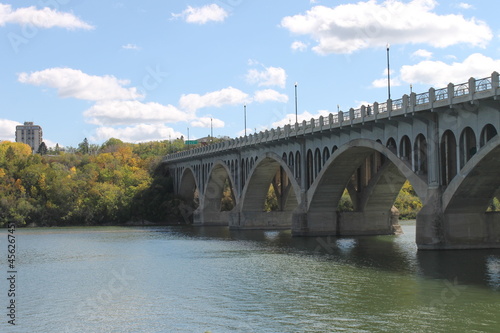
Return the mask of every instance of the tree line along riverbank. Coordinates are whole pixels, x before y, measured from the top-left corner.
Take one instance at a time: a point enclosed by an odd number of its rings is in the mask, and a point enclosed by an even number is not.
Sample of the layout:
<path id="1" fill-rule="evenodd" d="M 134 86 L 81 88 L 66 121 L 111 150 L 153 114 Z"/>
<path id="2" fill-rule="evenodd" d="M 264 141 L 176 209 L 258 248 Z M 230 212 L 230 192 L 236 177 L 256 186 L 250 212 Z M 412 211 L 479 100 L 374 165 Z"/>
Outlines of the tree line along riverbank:
<path id="1" fill-rule="evenodd" d="M 183 221 L 179 207 L 183 201 L 173 194 L 172 180 L 160 164 L 161 158 L 167 154 L 186 149 L 183 140 L 153 142 L 134 144 L 125 143 L 117 139 L 111 139 L 100 146 L 89 147 L 86 140 L 70 153 L 58 151 L 49 151 L 50 155 L 32 154 L 31 148 L 24 144 L 5 141 L 0 143 L 0 226 L 6 226 L 8 222 L 15 222 L 19 226 L 68 226 L 122 224 L 141 221 L 165 224 Z M 402 219 L 413 219 L 422 205 L 408 181 L 403 187 L 395 203 Z M 271 185 L 270 187 L 264 209 L 270 211 L 277 209 L 277 200 Z M 223 210 L 230 210 L 234 205 L 228 183 L 222 201 Z M 352 210 L 349 194 L 345 193 L 339 205 L 339 210 Z M 492 210 L 499 206 L 497 199 L 492 204 Z"/>

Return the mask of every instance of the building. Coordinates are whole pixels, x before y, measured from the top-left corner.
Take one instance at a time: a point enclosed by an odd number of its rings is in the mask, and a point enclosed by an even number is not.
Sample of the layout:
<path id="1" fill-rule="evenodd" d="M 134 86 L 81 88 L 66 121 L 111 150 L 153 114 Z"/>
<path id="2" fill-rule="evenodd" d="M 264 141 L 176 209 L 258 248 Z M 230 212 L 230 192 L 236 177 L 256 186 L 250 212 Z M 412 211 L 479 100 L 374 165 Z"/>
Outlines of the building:
<path id="1" fill-rule="evenodd" d="M 32 122 L 24 122 L 24 125 L 20 125 L 16 126 L 16 142 L 21 142 L 27 144 L 31 147 L 34 152 L 37 152 L 41 143 L 43 142 L 43 137 L 42 128 L 38 125 L 36 125 Z"/>

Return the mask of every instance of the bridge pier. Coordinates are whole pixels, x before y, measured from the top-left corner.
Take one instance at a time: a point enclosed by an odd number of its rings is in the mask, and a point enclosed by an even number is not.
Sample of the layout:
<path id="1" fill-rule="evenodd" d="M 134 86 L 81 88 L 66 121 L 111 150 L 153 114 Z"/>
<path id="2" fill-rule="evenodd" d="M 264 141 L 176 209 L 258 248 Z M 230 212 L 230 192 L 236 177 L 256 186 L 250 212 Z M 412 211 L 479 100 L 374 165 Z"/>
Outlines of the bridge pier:
<path id="1" fill-rule="evenodd" d="M 394 207 L 389 211 L 346 212 L 324 212 L 294 213 L 292 217 L 292 234 L 295 236 L 323 236 L 327 235 L 346 236 L 377 235 L 393 235 L 402 233 L 399 223 L 399 211 Z"/>
<path id="2" fill-rule="evenodd" d="M 437 214 L 433 216 L 419 214 L 417 217 L 417 229 L 416 242 L 419 250 L 477 249 L 500 248 L 500 212 L 487 212 L 483 213 L 455 213 Z"/>
<path id="3" fill-rule="evenodd" d="M 290 229 L 290 222 L 292 219 L 292 213 L 285 211 L 273 211 L 269 212 L 259 211 L 244 211 L 242 212 L 232 212 L 229 216 L 229 227 L 232 229 Z"/>
<path id="4" fill-rule="evenodd" d="M 227 226 L 229 221 L 231 212 L 229 211 L 222 211 L 218 212 L 214 211 L 207 211 L 203 212 L 196 210 L 193 217 L 193 225 L 198 226 Z"/>
<path id="5" fill-rule="evenodd" d="M 467 211 L 467 207 L 460 211 L 443 212 L 442 205 L 442 194 L 440 189 L 437 188 L 428 190 L 428 201 L 417 215 L 416 238 L 416 243 L 419 250 L 477 249 L 488 248 L 500 248 L 500 212 L 479 212 Z"/>

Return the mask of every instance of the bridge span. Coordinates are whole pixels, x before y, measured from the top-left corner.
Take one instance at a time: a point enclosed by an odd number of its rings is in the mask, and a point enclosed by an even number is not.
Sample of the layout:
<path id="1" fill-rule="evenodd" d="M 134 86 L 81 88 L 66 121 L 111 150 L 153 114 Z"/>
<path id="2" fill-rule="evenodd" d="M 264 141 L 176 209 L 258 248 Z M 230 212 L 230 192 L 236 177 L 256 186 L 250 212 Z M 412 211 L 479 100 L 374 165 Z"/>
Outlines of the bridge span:
<path id="1" fill-rule="evenodd" d="M 393 205 L 400 190 L 408 179 L 424 206 L 417 216 L 416 244 L 421 250 L 444 249 L 500 248 L 500 213 L 486 211 L 500 186 L 500 117 L 499 74 L 494 71 L 490 77 L 479 79 L 472 78 L 464 84 L 450 84 L 444 89 L 430 89 L 426 93 L 405 95 L 400 99 L 377 103 L 286 126 L 166 156 L 163 162 L 173 178 L 175 192 L 185 200 L 185 213 L 195 225 L 227 225 L 231 228 L 247 229 L 258 228 L 290 228 L 295 236 L 334 235 L 338 236 L 394 234 L 399 231 L 398 212 Z M 274 189 L 277 199 L 278 210 L 268 212 L 263 209 L 270 187 Z M 338 205 L 345 190 L 350 194 L 355 211 L 342 211 Z M 229 191 L 234 204 L 228 208 L 223 202 L 224 190 Z"/>

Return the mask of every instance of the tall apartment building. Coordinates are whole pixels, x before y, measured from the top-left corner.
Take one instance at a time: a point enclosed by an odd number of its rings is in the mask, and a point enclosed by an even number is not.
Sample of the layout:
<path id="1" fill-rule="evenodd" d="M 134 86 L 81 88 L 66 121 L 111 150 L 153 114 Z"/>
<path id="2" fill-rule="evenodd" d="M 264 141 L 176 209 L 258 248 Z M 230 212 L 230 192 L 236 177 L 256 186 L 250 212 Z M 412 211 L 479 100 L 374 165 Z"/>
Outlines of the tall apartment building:
<path id="1" fill-rule="evenodd" d="M 20 125 L 16 126 L 16 142 L 20 142 L 28 144 L 34 152 L 37 152 L 40 145 L 43 141 L 43 137 L 42 128 L 38 125 L 36 125 L 32 122 L 24 122 L 24 125 Z"/>

